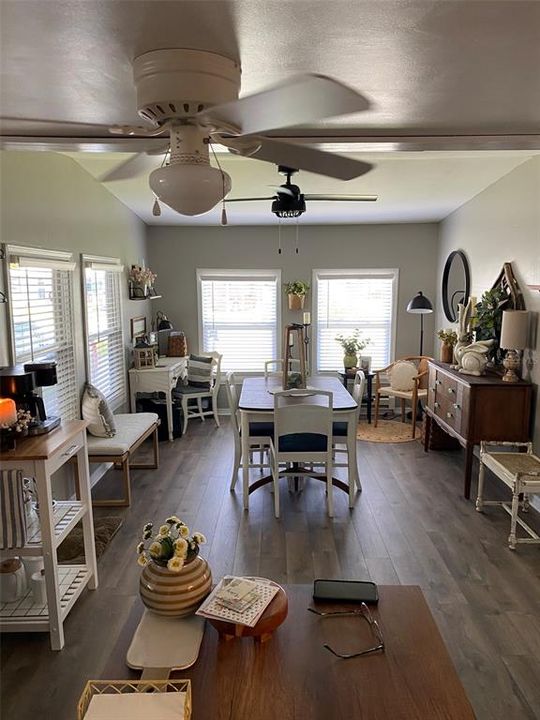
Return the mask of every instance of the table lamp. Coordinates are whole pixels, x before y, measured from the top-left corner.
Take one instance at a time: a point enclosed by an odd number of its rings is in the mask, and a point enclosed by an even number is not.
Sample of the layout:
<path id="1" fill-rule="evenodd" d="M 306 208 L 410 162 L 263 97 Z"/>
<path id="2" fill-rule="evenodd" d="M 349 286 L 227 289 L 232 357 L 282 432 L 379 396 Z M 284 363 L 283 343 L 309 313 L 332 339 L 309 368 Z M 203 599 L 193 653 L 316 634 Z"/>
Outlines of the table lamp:
<path id="1" fill-rule="evenodd" d="M 410 301 L 407 306 L 407 312 L 414 314 L 420 314 L 421 321 L 420 326 L 420 350 L 419 355 L 423 356 L 423 337 L 424 333 L 423 324 L 423 315 L 428 314 L 433 312 L 433 307 L 431 302 L 427 297 L 423 295 L 422 291 L 419 291 Z"/>
<path id="2" fill-rule="evenodd" d="M 528 324 L 528 312 L 524 310 L 507 310 L 503 312 L 500 344 L 501 349 L 507 350 L 503 363 L 506 370 L 502 380 L 506 382 L 516 382 L 521 379 L 517 373 L 520 369 L 521 363 L 520 351 L 524 350 L 527 346 Z"/>

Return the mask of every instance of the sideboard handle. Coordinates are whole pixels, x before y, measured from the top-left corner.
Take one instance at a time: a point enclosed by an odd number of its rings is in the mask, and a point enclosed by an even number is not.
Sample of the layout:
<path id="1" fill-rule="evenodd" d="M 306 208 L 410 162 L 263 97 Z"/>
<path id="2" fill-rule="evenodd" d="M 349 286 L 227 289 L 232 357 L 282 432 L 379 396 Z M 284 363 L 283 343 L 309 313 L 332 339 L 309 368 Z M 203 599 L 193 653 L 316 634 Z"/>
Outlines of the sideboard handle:
<path id="1" fill-rule="evenodd" d="M 435 402 L 434 404 L 434 408 L 438 408 L 440 406 L 438 402 Z"/>
<path id="2" fill-rule="evenodd" d="M 451 412 L 447 412 L 446 414 L 447 418 L 452 418 L 453 416 L 453 414 Z"/>
<path id="3" fill-rule="evenodd" d="M 448 393 L 451 394 L 455 393 L 455 390 L 454 389 L 450 387 L 449 389 L 448 387 Z"/>
<path id="4" fill-rule="evenodd" d="M 454 403 L 453 405 L 454 409 L 461 409 L 461 407 L 458 403 Z"/>

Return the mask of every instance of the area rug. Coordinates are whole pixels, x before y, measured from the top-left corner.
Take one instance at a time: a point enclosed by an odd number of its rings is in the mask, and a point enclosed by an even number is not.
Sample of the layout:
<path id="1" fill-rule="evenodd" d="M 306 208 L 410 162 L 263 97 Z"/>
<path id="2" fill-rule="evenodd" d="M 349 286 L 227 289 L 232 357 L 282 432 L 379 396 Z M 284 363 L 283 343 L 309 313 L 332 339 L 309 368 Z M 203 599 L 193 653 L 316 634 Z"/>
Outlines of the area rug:
<path id="1" fill-rule="evenodd" d="M 59 563 L 80 564 L 84 564 L 84 545 L 82 524 L 79 524 L 73 529 L 59 547 L 58 552 L 58 559 Z M 96 556 L 98 560 L 102 556 L 112 539 L 123 524 L 123 519 L 118 516 L 106 516 L 104 517 L 94 518 L 94 529 L 96 552 Z"/>
<path id="2" fill-rule="evenodd" d="M 412 428 L 410 422 L 403 423 L 399 421 L 389 420 L 379 420 L 377 426 L 363 422 L 358 425 L 357 432 L 357 438 L 364 441 L 383 443 L 397 443 L 410 442 L 414 440 L 419 440 L 421 433 L 421 427 L 417 424 L 417 429 L 416 438 L 412 438 Z"/>

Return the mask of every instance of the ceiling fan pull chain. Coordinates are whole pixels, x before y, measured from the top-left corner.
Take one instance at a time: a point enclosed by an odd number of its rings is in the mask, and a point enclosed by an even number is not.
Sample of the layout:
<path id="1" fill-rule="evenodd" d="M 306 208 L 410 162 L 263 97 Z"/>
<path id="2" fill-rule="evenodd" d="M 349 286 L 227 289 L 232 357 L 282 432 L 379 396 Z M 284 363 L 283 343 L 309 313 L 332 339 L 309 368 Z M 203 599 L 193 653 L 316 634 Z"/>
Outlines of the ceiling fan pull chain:
<path id="1" fill-rule="evenodd" d="M 296 219 L 296 228 L 295 247 L 295 254 L 298 255 L 299 253 L 299 246 L 298 248 L 299 242 L 299 227 L 298 216 Z"/>
<path id="2" fill-rule="evenodd" d="M 227 194 L 225 184 L 225 174 L 220 164 L 219 160 L 212 144 L 209 144 L 215 161 L 221 173 L 222 183 L 222 201 L 221 224 L 223 226 L 228 226 L 228 221 L 225 202 L 225 195 Z"/>
<path id="3" fill-rule="evenodd" d="M 157 196 L 155 196 L 152 212 L 153 216 L 158 217 L 161 215 L 161 210 L 159 202 Z"/>
<path id="4" fill-rule="evenodd" d="M 282 255 L 281 238 L 281 225 L 282 223 L 281 218 L 278 218 L 278 255 Z"/>

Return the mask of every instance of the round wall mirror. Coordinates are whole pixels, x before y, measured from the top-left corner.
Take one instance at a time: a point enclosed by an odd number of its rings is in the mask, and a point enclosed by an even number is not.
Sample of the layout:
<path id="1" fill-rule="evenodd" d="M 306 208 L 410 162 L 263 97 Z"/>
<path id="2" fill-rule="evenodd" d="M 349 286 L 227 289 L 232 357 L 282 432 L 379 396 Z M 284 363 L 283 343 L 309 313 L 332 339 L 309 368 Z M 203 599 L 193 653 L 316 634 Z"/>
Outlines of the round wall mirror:
<path id="1" fill-rule="evenodd" d="M 457 250 L 450 253 L 446 261 L 443 274 L 442 285 L 442 295 L 443 307 L 446 318 L 451 322 L 456 322 L 458 318 L 458 303 L 466 304 L 470 293 L 470 273 L 468 261 L 463 251 Z"/>

